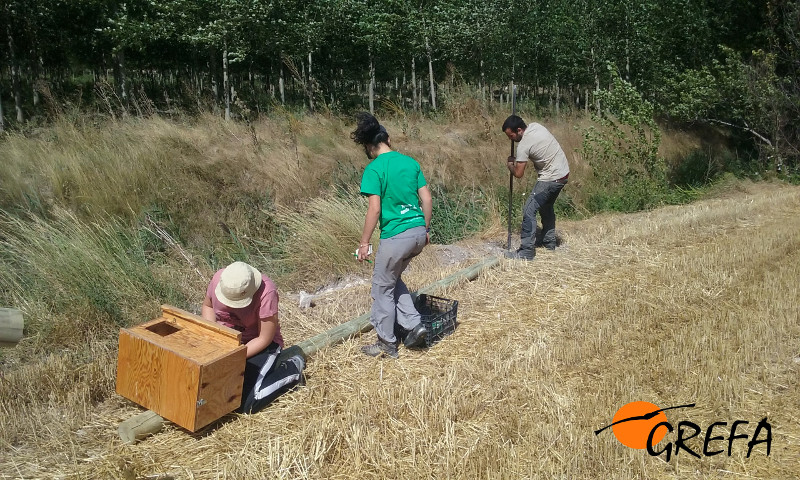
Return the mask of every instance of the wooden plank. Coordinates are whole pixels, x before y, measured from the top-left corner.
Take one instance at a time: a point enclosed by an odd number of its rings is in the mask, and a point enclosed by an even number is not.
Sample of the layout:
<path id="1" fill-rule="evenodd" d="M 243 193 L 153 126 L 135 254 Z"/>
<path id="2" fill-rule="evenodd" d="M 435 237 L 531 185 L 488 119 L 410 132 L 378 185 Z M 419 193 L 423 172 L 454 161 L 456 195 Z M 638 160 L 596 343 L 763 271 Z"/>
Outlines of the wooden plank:
<path id="1" fill-rule="evenodd" d="M 160 356 L 150 354 L 147 342 L 126 329 L 121 329 L 119 340 L 119 350 L 117 362 L 116 392 L 121 395 L 135 402 L 148 408 L 153 408 L 155 403 L 154 399 L 158 387 L 154 373 L 160 369 Z"/>
<path id="2" fill-rule="evenodd" d="M 184 320 L 202 327 L 229 338 L 236 340 L 237 344 L 241 343 L 241 332 L 218 323 L 209 321 L 199 316 L 173 306 L 165 305 L 160 306 L 164 317 L 179 320 Z"/>
<path id="3" fill-rule="evenodd" d="M 159 349 L 159 353 L 162 357 L 162 371 L 155 373 L 159 376 L 160 384 L 158 402 L 158 408 L 152 408 L 157 413 L 186 429 L 193 431 L 196 417 L 196 406 L 200 374 L 200 366 L 190 359 L 174 355 L 174 353 Z"/>
<path id="4" fill-rule="evenodd" d="M 13 308 L 0 308 L 0 345 L 7 346 L 14 346 L 23 338 L 24 322 L 21 311 Z"/>
<path id="5" fill-rule="evenodd" d="M 192 359 L 199 364 L 205 364 L 217 358 L 226 353 L 239 347 L 239 343 L 230 338 L 217 335 L 206 329 L 200 328 L 195 325 L 176 322 L 175 330 L 165 335 L 158 332 L 164 329 L 153 327 L 161 327 L 162 322 L 170 326 L 169 321 L 162 319 L 161 322 L 151 322 L 128 329 L 151 343 L 176 355 Z"/>
<path id="6" fill-rule="evenodd" d="M 184 428 L 193 429 L 196 413 L 196 406 L 200 372 L 200 366 L 189 359 L 184 358 L 168 350 L 158 347 L 131 331 L 123 329 L 120 335 L 120 347 L 118 357 L 117 383 L 116 387 L 117 393 L 157 413 Z"/>
<path id="7" fill-rule="evenodd" d="M 200 382 L 197 404 L 197 410 L 193 432 L 203 427 L 229 413 L 239 407 L 241 403 L 247 347 L 243 345 L 236 350 L 210 364 L 201 367 Z"/>

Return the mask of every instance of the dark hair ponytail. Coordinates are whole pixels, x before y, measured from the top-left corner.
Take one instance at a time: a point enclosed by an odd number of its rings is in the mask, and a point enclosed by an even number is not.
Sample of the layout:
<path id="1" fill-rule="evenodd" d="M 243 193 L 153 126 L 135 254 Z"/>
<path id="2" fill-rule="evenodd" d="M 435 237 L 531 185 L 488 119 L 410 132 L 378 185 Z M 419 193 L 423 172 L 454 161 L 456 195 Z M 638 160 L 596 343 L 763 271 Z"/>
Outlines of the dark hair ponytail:
<path id="1" fill-rule="evenodd" d="M 357 127 L 350 135 L 354 142 L 361 145 L 376 145 L 380 143 L 387 143 L 389 136 L 387 131 L 378 121 L 374 116 L 366 112 L 362 112 L 357 115 Z"/>

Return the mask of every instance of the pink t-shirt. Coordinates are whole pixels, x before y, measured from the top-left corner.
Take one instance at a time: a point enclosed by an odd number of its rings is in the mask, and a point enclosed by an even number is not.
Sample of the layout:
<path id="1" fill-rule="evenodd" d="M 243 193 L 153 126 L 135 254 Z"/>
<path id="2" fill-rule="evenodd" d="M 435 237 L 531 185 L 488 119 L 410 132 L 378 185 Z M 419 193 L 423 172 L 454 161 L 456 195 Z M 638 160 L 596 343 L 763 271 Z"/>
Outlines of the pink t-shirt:
<path id="1" fill-rule="evenodd" d="M 262 284 L 255 293 L 253 302 L 245 308 L 231 308 L 221 303 L 216 297 L 215 290 L 219 282 L 224 269 L 220 269 L 214 274 L 207 290 L 207 295 L 211 300 L 212 306 L 215 313 L 217 322 L 242 332 L 242 343 L 245 344 L 259 335 L 259 319 L 267 318 L 277 314 L 279 297 L 275 284 L 267 276 L 262 274 Z M 283 348 L 283 340 L 280 330 L 280 323 L 272 340 Z"/>

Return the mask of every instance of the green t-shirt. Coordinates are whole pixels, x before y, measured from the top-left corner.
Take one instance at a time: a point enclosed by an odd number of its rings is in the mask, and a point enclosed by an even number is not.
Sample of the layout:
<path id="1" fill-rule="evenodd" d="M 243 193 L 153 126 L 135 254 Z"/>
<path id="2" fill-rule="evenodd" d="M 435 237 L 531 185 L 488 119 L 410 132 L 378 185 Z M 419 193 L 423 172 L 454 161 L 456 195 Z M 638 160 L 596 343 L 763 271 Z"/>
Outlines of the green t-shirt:
<path id="1" fill-rule="evenodd" d="M 417 190 L 427 184 L 418 162 L 411 157 L 392 151 L 380 155 L 367 165 L 362 177 L 360 192 L 364 196 L 377 195 L 381 196 L 381 209 L 380 222 L 381 238 L 389 238 L 413 227 L 425 226 L 424 215 L 420 207 Z"/>

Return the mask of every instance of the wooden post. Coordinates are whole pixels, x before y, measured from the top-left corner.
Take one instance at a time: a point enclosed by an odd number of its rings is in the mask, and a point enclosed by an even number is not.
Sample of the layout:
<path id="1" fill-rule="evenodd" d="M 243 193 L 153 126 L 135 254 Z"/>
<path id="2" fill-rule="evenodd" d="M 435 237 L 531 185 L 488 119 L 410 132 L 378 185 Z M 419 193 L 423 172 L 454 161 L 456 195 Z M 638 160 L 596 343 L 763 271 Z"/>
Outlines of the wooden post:
<path id="1" fill-rule="evenodd" d="M 278 363 L 294 355 L 300 354 L 307 358 L 323 348 L 337 344 L 358 334 L 367 332 L 372 329 L 369 313 L 365 313 L 331 329 L 283 350 L 276 361 Z M 121 423 L 117 431 L 124 443 L 133 444 L 149 435 L 160 431 L 165 420 L 153 411 L 147 411 Z M 414 298 L 422 294 L 430 293 L 439 288 L 446 287 L 462 281 L 472 281 L 484 270 L 498 265 L 501 257 L 490 257 L 424 287 L 411 294 Z"/>
<path id="2" fill-rule="evenodd" d="M 118 432 L 120 437 L 124 443 L 132 445 L 152 434 L 160 432 L 164 425 L 165 421 L 162 417 L 152 411 L 149 410 L 124 421 L 119 425 Z"/>
<path id="3" fill-rule="evenodd" d="M 21 311 L 11 308 L 0 308 L 0 346 L 14 346 L 23 338 L 24 321 Z"/>

